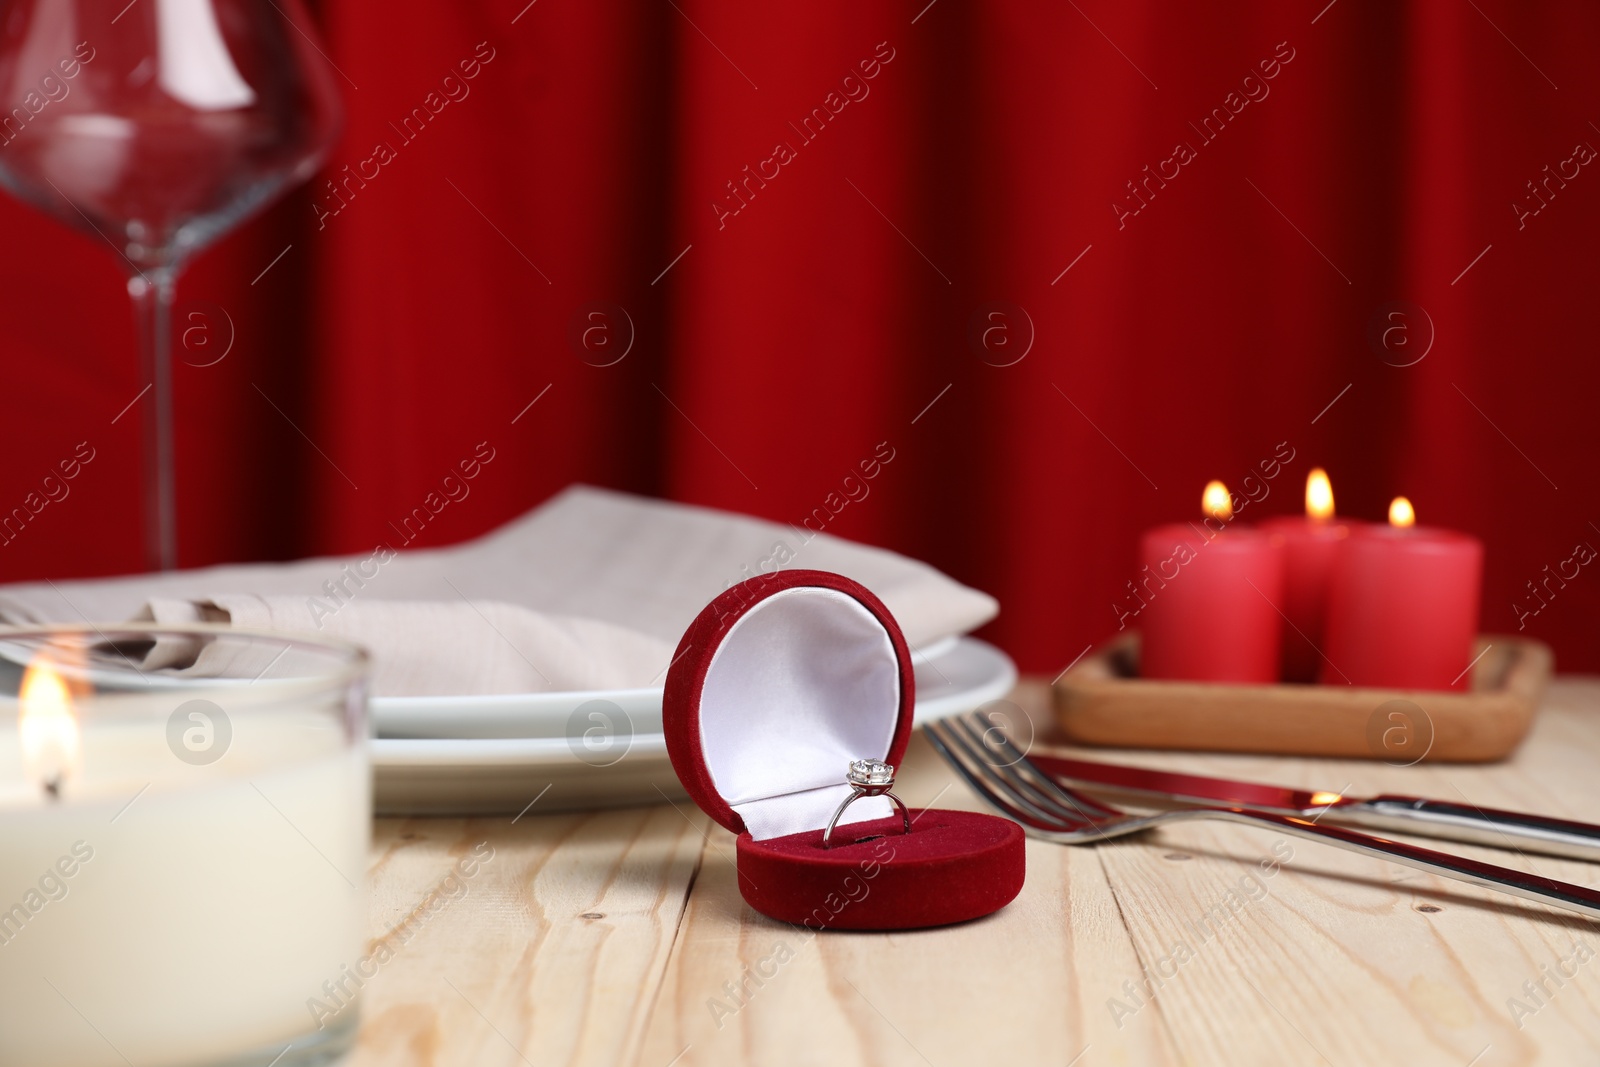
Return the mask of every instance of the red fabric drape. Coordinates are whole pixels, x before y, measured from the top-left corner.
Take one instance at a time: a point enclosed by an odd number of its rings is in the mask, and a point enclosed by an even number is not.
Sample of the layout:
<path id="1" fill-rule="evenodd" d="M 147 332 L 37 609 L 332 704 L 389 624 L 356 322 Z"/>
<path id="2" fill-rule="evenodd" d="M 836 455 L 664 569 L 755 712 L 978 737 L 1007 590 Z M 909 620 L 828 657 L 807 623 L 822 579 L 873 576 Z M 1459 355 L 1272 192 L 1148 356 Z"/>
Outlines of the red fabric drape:
<path id="1" fill-rule="evenodd" d="M 398 526 L 485 440 L 496 458 L 409 543 L 434 546 L 479 534 L 578 479 L 811 525 L 922 557 L 1002 599 L 1003 615 L 987 632 L 1029 669 L 1053 672 L 1114 629 L 1140 528 L 1193 513 L 1208 477 L 1235 486 L 1287 441 L 1296 456 L 1244 516 L 1297 511 L 1306 470 L 1328 467 L 1342 512 L 1379 518 L 1390 495 L 1411 495 L 1423 521 L 1470 529 L 1489 544 L 1483 625 L 1549 639 L 1565 669 L 1594 669 L 1600 573 L 1568 563 L 1580 542 L 1597 545 L 1592 252 L 1600 220 L 1600 175 L 1573 158 L 1599 142 L 1593 5 L 1347 0 L 1227 5 L 960 3 L 758 5 L 497 0 L 454 5 L 327 0 L 319 11 L 350 109 L 347 130 L 324 175 L 198 261 L 180 288 L 190 364 L 212 361 L 232 324 L 233 346 L 219 363 L 178 367 L 184 564 L 399 546 Z M 16 506 L 83 440 L 96 458 L 0 552 L 4 579 L 116 573 L 138 567 L 137 413 L 114 419 L 141 389 L 120 275 L 110 250 L 6 201 L 0 308 L 7 376 L 0 509 Z M 1400 301 L 1409 350 L 1374 348 L 1372 324 Z M 478 73 L 432 114 L 463 59 Z"/>

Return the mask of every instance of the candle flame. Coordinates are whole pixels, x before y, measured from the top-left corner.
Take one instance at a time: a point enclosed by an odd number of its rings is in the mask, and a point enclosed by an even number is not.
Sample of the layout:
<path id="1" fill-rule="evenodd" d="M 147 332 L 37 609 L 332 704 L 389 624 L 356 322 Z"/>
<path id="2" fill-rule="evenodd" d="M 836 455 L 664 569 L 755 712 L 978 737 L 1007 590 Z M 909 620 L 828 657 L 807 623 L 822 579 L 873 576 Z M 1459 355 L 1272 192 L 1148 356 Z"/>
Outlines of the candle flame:
<path id="1" fill-rule="evenodd" d="M 50 649 L 41 649 L 30 662 L 24 673 L 19 690 L 19 730 L 24 773 L 37 782 L 52 795 L 59 794 L 62 783 L 78 770 L 81 759 L 81 732 L 74 713 L 68 684 L 57 667 L 56 654 Z"/>
<path id="2" fill-rule="evenodd" d="M 1202 498 L 1202 510 L 1207 517 L 1218 519 L 1225 522 L 1232 518 L 1233 510 L 1229 493 L 1224 484 L 1217 480 L 1211 480 L 1205 487 Z"/>
<path id="3" fill-rule="evenodd" d="M 1412 527 L 1415 523 L 1415 511 L 1410 501 L 1405 496 L 1397 496 L 1390 504 L 1388 515 L 1388 520 L 1391 526 L 1398 527 Z"/>
<path id="4" fill-rule="evenodd" d="M 1313 469 L 1308 475 L 1306 484 L 1305 499 L 1306 513 L 1312 520 L 1323 521 L 1331 519 L 1335 512 L 1333 495 L 1328 475 L 1321 467 Z"/>

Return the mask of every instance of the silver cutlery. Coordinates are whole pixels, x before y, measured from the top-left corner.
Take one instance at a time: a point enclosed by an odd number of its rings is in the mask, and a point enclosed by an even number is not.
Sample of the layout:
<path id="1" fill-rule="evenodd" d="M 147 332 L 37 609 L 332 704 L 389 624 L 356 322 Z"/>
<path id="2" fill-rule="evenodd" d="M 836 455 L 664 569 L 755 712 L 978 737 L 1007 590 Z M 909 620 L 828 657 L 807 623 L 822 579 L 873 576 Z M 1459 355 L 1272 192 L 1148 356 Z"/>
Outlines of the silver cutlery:
<path id="1" fill-rule="evenodd" d="M 1024 753 L 984 721 L 961 717 L 927 724 L 924 729 L 936 749 L 991 808 L 1020 824 L 1029 836 L 1062 844 L 1096 844 L 1169 823 L 1206 819 L 1272 828 L 1289 835 L 1316 840 L 1360 854 L 1378 857 L 1431 874 L 1437 874 L 1539 903 L 1556 905 L 1592 918 L 1600 918 L 1600 892 L 1581 886 L 1338 827 L 1321 825 L 1314 819 L 1240 807 L 1195 806 L 1145 815 L 1130 815 L 1060 784 L 1033 764 Z"/>
<path id="2" fill-rule="evenodd" d="M 1390 831 L 1600 862 L 1600 826 L 1532 814 L 1478 807 L 1471 804 L 1388 794 L 1365 798 L 1324 791 L 1314 791 L 1031 753 L 1030 760 L 1046 774 L 1075 783 L 1190 804 L 1234 806 L 1312 818 L 1324 823 Z"/>

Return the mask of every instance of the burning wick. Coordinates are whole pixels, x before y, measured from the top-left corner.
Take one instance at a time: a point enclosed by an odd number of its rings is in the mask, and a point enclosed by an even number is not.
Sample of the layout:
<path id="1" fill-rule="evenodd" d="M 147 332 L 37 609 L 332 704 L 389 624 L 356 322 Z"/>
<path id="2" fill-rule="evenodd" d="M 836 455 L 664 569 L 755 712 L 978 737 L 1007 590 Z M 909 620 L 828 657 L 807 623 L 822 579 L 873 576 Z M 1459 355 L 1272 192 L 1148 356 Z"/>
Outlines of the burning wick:
<path id="1" fill-rule="evenodd" d="M 81 763 L 81 734 L 73 709 L 69 686 L 56 667 L 51 651 L 42 650 L 33 659 L 24 673 L 19 690 L 20 715 L 18 724 L 24 771 L 41 785 L 48 803 L 60 802 L 65 779 L 78 770 Z"/>
<path id="2" fill-rule="evenodd" d="M 1404 528 L 1415 525 L 1415 510 L 1408 498 L 1401 496 L 1394 498 L 1390 505 L 1388 519 L 1391 526 Z"/>
<path id="3" fill-rule="evenodd" d="M 1330 481 L 1325 471 L 1319 467 L 1312 470 L 1308 475 L 1305 494 L 1305 508 L 1307 516 L 1315 521 L 1322 522 L 1332 519 L 1334 512 L 1334 500 Z"/>
<path id="4" fill-rule="evenodd" d="M 1225 523 L 1233 518 L 1233 509 L 1230 495 L 1224 483 L 1218 480 L 1211 480 L 1204 488 L 1202 499 L 1202 510 L 1209 518 L 1213 518 Z"/>

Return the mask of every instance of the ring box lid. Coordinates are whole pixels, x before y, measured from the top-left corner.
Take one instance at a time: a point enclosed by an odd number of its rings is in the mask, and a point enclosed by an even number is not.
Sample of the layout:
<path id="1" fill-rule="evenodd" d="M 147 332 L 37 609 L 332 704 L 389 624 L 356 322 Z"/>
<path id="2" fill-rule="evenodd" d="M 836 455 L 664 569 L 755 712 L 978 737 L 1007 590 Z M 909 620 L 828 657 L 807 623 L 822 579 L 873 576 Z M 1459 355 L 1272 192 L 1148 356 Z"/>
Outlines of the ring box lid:
<path id="1" fill-rule="evenodd" d="M 875 595 L 847 577 L 823 571 L 797 570 L 761 575 L 727 589 L 703 610 L 681 639 L 665 683 L 662 722 L 669 755 L 679 779 L 698 806 L 725 828 L 760 841 L 821 829 L 851 791 L 844 774 L 851 759 L 878 758 L 898 766 L 908 744 L 914 716 L 914 672 L 909 650 L 896 621 Z M 839 826 L 886 817 L 895 811 L 887 797 L 864 797 L 849 805 Z"/>

